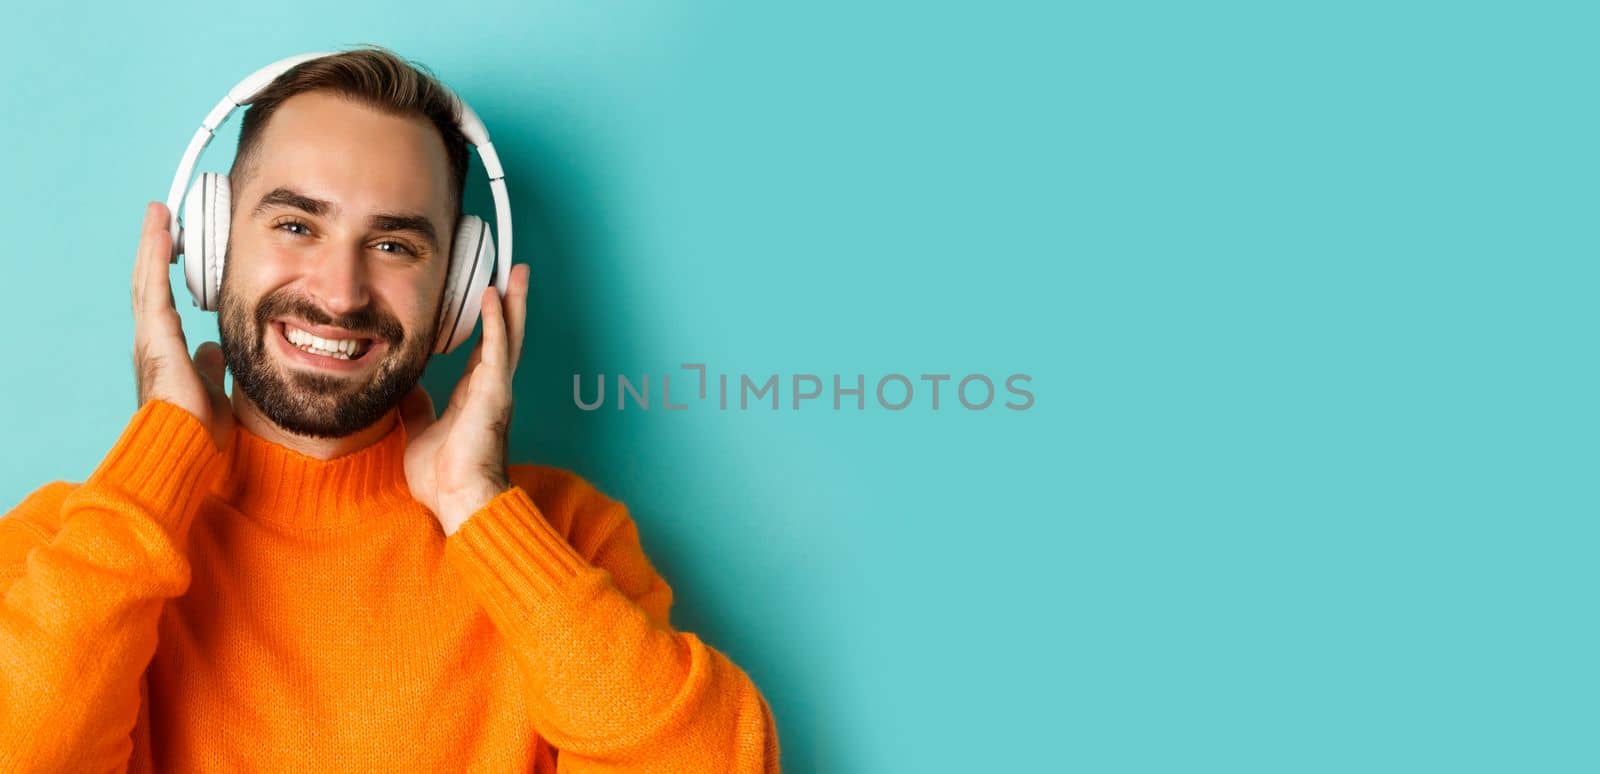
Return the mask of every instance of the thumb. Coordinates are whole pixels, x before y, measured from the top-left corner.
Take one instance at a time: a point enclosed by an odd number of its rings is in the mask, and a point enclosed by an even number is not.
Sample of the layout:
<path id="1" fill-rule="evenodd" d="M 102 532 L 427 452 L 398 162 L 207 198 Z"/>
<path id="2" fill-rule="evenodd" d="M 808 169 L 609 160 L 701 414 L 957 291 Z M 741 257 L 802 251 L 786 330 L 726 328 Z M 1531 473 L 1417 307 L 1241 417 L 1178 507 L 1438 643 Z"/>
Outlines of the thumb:
<path id="1" fill-rule="evenodd" d="M 202 376 L 219 390 L 224 386 L 225 361 L 219 345 L 215 342 L 207 341 L 198 346 L 193 357 L 195 366 Z"/>

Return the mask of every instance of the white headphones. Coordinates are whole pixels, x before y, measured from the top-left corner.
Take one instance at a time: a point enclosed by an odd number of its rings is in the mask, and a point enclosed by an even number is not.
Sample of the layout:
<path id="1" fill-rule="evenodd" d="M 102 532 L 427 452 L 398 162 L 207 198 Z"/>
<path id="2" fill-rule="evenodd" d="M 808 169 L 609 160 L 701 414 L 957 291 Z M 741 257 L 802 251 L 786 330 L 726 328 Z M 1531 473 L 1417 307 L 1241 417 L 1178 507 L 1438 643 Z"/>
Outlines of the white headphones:
<path id="1" fill-rule="evenodd" d="M 297 64 L 331 54 L 324 52 L 289 57 L 263 67 L 239 82 L 208 114 L 190 142 L 177 169 L 166 202 L 170 213 L 174 263 L 180 254 L 186 254 L 185 276 L 196 306 L 208 311 L 216 311 L 230 230 L 231 190 L 227 175 L 203 172 L 194 186 L 188 186 L 198 159 L 217 129 L 236 108 L 250 104 L 261 90 Z M 475 216 L 462 214 L 453 240 L 434 351 L 446 354 L 468 338 L 478 321 L 483 291 L 487 286 L 491 265 L 495 268 L 497 291 L 503 296 L 507 289 L 512 253 L 512 229 L 510 208 L 503 169 L 485 128 L 473 110 L 452 91 L 451 96 L 457 108 L 458 125 L 468 142 L 476 148 L 487 172 L 495 206 L 500 260 L 496 262 L 496 249 L 487 224 Z M 182 202 L 180 227 L 178 203 Z"/>

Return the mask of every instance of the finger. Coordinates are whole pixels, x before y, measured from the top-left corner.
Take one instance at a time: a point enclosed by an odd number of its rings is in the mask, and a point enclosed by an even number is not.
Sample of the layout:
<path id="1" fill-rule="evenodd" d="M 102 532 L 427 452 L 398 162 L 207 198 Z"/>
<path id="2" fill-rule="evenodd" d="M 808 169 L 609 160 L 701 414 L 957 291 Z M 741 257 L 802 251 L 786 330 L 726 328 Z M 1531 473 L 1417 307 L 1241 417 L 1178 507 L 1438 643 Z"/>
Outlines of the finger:
<path id="1" fill-rule="evenodd" d="M 467 397 L 453 421 L 453 427 L 465 427 L 480 431 L 486 430 L 502 439 L 497 443 L 504 443 L 504 436 L 509 429 L 511 403 L 502 377 L 490 364 L 481 364 L 471 375 L 467 390 Z"/>
<path id="2" fill-rule="evenodd" d="M 513 265 L 504 306 L 506 311 L 508 340 L 510 353 L 508 370 L 514 373 L 519 362 L 524 338 L 527 309 L 528 281 L 530 267 L 526 264 Z"/>
<path id="3" fill-rule="evenodd" d="M 501 421 L 509 404 L 509 373 L 505 368 L 507 356 L 505 322 L 498 291 L 492 287 L 486 289 L 482 305 L 482 335 L 480 343 L 481 360 L 468 374 L 464 385 L 458 385 L 458 391 L 462 392 L 459 405 L 454 407 L 458 412 L 451 420 L 466 422 L 472 425 L 481 425 L 486 422 Z"/>
<path id="4" fill-rule="evenodd" d="M 417 385 L 403 398 L 400 408 L 400 415 L 408 437 L 415 438 L 436 421 L 434 408 L 431 397 L 421 385 Z"/>
<path id="5" fill-rule="evenodd" d="M 134 310 L 137 318 L 147 316 L 159 309 L 174 308 L 169 277 L 171 249 L 171 237 L 168 231 L 170 213 L 158 202 L 151 202 L 147 208 L 136 265 Z"/>
<path id="6" fill-rule="evenodd" d="M 506 324 L 502 301 L 497 290 L 491 286 L 485 290 L 482 305 L 482 315 L 483 363 L 500 372 L 507 372 L 505 366 L 508 360 Z"/>
<path id="7" fill-rule="evenodd" d="M 147 202 L 140 228 L 139 240 L 131 275 L 131 283 L 133 310 L 137 316 L 143 305 L 144 292 L 149 274 L 147 267 L 149 233 L 156 216 L 156 202 Z"/>
<path id="8" fill-rule="evenodd" d="M 213 385 L 217 390 L 221 390 L 224 384 L 225 366 L 224 358 L 219 343 L 208 341 L 201 344 L 195 351 L 193 359 L 196 367 L 200 374 Z"/>

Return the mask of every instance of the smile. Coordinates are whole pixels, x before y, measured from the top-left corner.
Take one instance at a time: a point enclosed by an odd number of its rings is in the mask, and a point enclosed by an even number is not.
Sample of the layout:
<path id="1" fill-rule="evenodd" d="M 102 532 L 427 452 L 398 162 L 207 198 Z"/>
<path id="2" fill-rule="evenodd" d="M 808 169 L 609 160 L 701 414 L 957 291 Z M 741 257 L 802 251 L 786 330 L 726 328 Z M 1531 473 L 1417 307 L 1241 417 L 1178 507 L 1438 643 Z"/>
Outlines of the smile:
<path id="1" fill-rule="evenodd" d="M 383 348 L 383 343 L 373 338 L 356 336 L 336 337 L 319 336 L 286 320 L 275 320 L 270 325 L 278 335 L 273 336 L 290 361 L 322 369 L 341 371 L 349 371 L 358 369 L 374 358 L 373 353 Z"/>

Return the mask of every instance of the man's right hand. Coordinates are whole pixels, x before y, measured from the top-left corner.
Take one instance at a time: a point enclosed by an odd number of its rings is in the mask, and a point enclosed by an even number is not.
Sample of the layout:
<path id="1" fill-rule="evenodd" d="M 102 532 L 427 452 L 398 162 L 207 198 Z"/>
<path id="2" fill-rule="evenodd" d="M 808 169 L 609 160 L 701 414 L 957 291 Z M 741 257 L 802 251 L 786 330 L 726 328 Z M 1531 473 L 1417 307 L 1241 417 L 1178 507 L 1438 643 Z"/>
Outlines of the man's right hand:
<path id="1" fill-rule="evenodd" d="M 140 408 L 153 399 L 165 400 L 189 412 L 207 426 L 219 451 L 228 446 L 235 426 L 231 403 L 223 389 L 224 360 L 219 344 L 207 341 L 199 346 L 191 359 L 173 298 L 169 274 L 173 244 L 168 228 L 171 215 L 162 202 L 148 203 L 132 280 L 132 302 L 135 327 L 133 357 Z"/>

